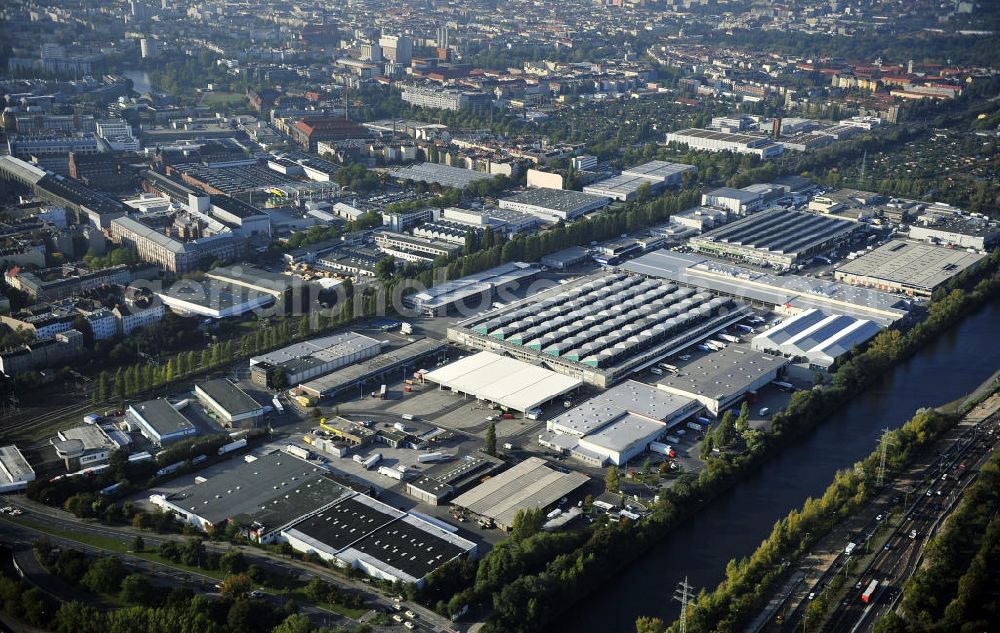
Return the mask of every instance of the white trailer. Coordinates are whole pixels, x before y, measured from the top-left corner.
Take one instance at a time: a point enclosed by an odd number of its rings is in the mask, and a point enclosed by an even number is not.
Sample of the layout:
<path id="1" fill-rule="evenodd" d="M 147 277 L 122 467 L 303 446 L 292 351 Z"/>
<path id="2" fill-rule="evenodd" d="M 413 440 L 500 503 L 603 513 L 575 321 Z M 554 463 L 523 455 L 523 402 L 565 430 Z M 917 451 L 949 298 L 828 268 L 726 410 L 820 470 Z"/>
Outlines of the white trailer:
<path id="1" fill-rule="evenodd" d="M 304 448 L 291 444 L 287 444 L 284 451 L 299 458 L 304 459 L 309 459 L 311 455 L 310 451 Z"/>
<path id="2" fill-rule="evenodd" d="M 705 429 L 704 428 L 703 426 L 697 423 L 693 422 L 689 422 L 686 424 L 687 428 L 688 428 L 697 432 L 701 432 Z"/>
<path id="3" fill-rule="evenodd" d="M 423 453 L 418 456 L 418 463 L 431 463 L 436 462 L 443 461 L 450 458 L 451 456 L 447 454 L 440 452 L 432 452 L 428 453 Z"/>
<path id="4" fill-rule="evenodd" d="M 378 466 L 377 472 L 382 475 L 401 481 L 403 478 L 404 473 L 396 468 L 385 466 Z"/>
<path id="5" fill-rule="evenodd" d="M 247 446 L 247 438 L 243 438 L 224 445 L 218 449 L 218 454 L 222 455 L 228 452 Z"/>
<path id="6" fill-rule="evenodd" d="M 664 438 L 665 439 L 674 444 L 676 444 L 680 442 L 680 438 L 676 435 L 669 435 Z"/>
<path id="7" fill-rule="evenodd" d="M 374 453 L 362 461 L 361 464 L 366 470 L 369 470 L 375 466 L 382 459 L 382 455 L 379 453 Z"/>
<path id="8" fill-rule="evenodd" d="M 732 343 L 740 343 L 740 338 L 736 336 L 728 334 L 722 333 L 717 336 L 724 341 Z"/>

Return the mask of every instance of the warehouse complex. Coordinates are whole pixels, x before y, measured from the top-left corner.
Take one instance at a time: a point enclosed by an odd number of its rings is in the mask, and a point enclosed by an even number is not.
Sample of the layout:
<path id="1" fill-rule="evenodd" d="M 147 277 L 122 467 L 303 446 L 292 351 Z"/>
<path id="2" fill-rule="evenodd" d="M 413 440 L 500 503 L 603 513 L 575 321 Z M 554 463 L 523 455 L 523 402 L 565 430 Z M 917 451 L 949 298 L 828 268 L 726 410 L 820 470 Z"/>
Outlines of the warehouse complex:
<path id="1" fill-rule="evenodd" d="M 346 332 L 297 343 L 250 359 L 251 380 L 256 384 L 268 387 L 274 386 L 276 376 L 280 374 L 283 378 L 285 385 L 297 385 L 340 368 L 379 355 L 382 343 L 369 337 L 352 332 Z"/>
<path id="2" fill-rule="evenodd" d="M 381 378 L 395 372 L 417 369 L 418 364 L 424 362 L 433 363 L 445 353 L 446 346 L 443 342 L 429 338 L 412 338 L 401 345 L 385 349 L 379 354 L 302 383 L 298 388 L 304 393 L 317 398 L 333 397 L 355 387 L 362 392 L 367 381 Z"/>
<path id="3" fill-rule="evenodd" d="M 410 180 L 416 182 L 424 182 L 430 184 L 438 184 L 444 187 L 453 187 L 462 190 L 475 181 L 492 178 L 492 174 L 456 167 L 424 162 L 412 165 L 389 172 L 392 177 L 400 181 Z"/>
<path id="4" fill-rule="evenodd" d="M 469 454 L 453 461 L 449 461 L 435 465 L 416 478 L 407 482 L 405 488 L 407 494 L 425 503 L 437 505 L 454 495 L 462 492 L 481 482 L 486 477 L 490 476 L 505 467 L 505 461 L 481 452 L 476 454 Z"/>
<path id="5" fill-rule="evenodd" d="M 539 443 L 558 452 L 567 454 L 595 466 L 602 466 L 609 462 L 619 466 L 648 449 L 649 443 L 658 439 L 670 429 L 696 413 L 703 406 L 695 399 L 671 395 L 646 384 L 633 381 L 626 381 L 583 403 L 547 422 L 546 431 L 539 435 Z"/>
<path id="6" fill-rule="evenodd" d="M 731 346 L 700 357 L 679 368 L 678 373 L 667 373 L 658 383 L 658 388 L 673 395 L 698 401 L 712 414 L 718 416 L 729 406 L 742 400 L 749 392 L 753 392 L 776 380 L 788 363 L 786 359 L 752 351 L 746 351 Z"/>
<path id="7" fill-rule="evenodd" d="M 646 254 L 624 264 L 621 269 L 675 282 L 683 286 L 709 290 L 719 295 L 728 296 L 786 315 L 793 315 L 812 308 L 849 315 L 874 321 L 885 328 L 908 315 L 909 304 L 900 296 L 873 289 L 860 288 L 845 283 L 792 275 L 779 276 L 711 260 L 704 255 L 673 252 L 665 249 Z"/>
<path id="8" fill-rule="evenodd" d="M 849 283 L 892 292 L 901 292 L 912 295 L 929 297 L 934 291 L 955 276 L 978 265 L 985 259 L 984 255 L 944 247 L 898 240 L 894 240 L 858 258 L 840 265 L 835 272 L 835 279 Z"/>
<path id="9" fill-rule="evenodd" d="M 791 358 L 806 358 L 812 367 L 827 370 L 842 356 L 876 336 L 882 329 L 871 321 L 844 315 L 828 314 L 816 309 L 809 309 L 754 337 L 751 344 L 753 349 L 782 355 Z"/>
<path id="10" fill-rule="evenodd" d="M 498 203 L 499 208 L 530 214 L 549 222 L 556 222 L 560 220 L 571 220 L 589 212 L 606 206 L 610 201 L 608 196 L 596 195 L 570 190 L 539 188 L 525 191 L 508 198 L 500 199 Z"/>
<path id="11" fill-rule="evenodd" d="M 452 504 L 505 530 L 510 530 L 518 510 L 541 508 L 547 509 L 588 482 L 588 477 L 582 473 L 572 472 L 561 472 L 549 467 L 546 461 L 537 457 L 529 458 L 456 498 Z"/>
<path id="12" fill-rule="evenodd" d="M 403 303 L 424 316 L 445 315 L 449 310 L 467 308 L 480 309 L 486 305 L 502 290 L 516 286 L 533 278 L 541 271 L 538 267 L 520 262 L 512 262 L 485 271 L 440 284 L 419 292 L 404 296 Z"/>
<path id="13" fill-rule="evenodd" d="M 741 133 L 732 133 L 714 130 L 692 128 L 666 134 L 666 143 L 676 143 L 697 149 L 713 152 L 729 151 L 737 153 L 755 155 L 763 159 L 772 158 L 783 153 L 782 145 L 774 142 L 766 136 L 760 136 Z"/>
<path id="14" fill-rule="evenodd" d="M 657 160 L 623 170 L 621 174 L 586 186 L 582 189 L 585 193 L 606 197 L 614 200 L 626 202 L 635 199 L 639 192 L 644 186 L 648 188 L 650 195 L 657 195 L 670 186 L 678 186 L 682 183 L 683 173 L 697 173 L 697 167 L 690 165 Z"/>
<path id="15" fill-rule="evenodd" d="M 805 212 L 776 209 L 758 213 L 690 239 L 688 244 L 696 251 L 759 265 L 770 266 L 780 270 L 786 270 L 802 260 L 830 250 L 840 243 L 850 239 L 858 231 L 864 230 L 864 226 L 858 223 Z"/>
<path id="16" fill-rule="evenodd" d="M 424 577 L 444 564 L 461 556 L 475 556 L 477 548 L 474 543 L 411 514 L 397 510 L 366 495 L 358 494 L 342 500 L 312 515 L 282 532 L 282 538 L 296 550 L 303 553 L 314 553 L 324 560 L 345 567 L 360 569 L 370 576 L 390 582 L 405 582 L 421 585 Z"/>
<path id="17" fill-rule="evenodd" d="M 489 352 L 481 352 L 449 364 L 425 375 L 424 379 L 456 392 L 471 395 L 480 400 L 498 404 L 509 409 L 525 412 L 536 408 L 582 386 L 581 381 L 523 361 Z"/>
<path id="18" fill-rule="evenodd" d="M 751 310 L 742 302 L 640 275 L 619 273 L 602 273 L 542 292 L 516 303 L 458 323 L 448 329 L 449 340 L 477 349 L 509 354 L 515 358 L 540 364 L 549 369 L 603 388 L 619 382 L 627 376 L 744 318 Z"/>
<path id="19" fill-rule="evenodd" d="M 248 537 L 259 543 L 288 542 L 297 551 L 317 554 L 325 560 L 359 569 L 374 577 L 390 581 L 420 583 L 427 574 L 459 555 L 475 556 L 476 544 L 339 484 L 330 478 L 325 469 L 290 454 L 278 451 L 258 458 L 252 457 L 175 494 L 150 496 L 151 502 L 203 531 L 218 529 L 230 521 L 237 521 Z"/>

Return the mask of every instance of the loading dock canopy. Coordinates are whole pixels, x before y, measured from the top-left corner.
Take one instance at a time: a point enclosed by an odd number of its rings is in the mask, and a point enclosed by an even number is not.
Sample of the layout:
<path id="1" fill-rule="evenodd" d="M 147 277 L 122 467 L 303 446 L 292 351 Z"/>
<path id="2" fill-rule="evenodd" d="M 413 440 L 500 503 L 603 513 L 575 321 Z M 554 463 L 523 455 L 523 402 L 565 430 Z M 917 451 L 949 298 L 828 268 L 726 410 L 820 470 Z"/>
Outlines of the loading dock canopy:
<path id="1" fill-rule="evenodd" d="M 569 377 L 535 365 L 489 352 L 481 352 L 457 361 L 427 374 L 425 379 L 456 391 L 472 395 L 479 399 L 493 402 L 517 411 L 528 411 L 575 389 L 583 384 L 581 380 Z"/>

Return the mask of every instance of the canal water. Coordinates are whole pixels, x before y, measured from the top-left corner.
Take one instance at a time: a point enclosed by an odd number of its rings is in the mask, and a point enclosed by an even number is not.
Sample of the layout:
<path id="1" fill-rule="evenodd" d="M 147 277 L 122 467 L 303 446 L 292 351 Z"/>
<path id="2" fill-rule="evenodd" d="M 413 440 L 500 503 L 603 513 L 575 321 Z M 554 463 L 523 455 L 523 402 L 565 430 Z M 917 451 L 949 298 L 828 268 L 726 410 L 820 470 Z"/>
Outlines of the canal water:
<path id="1" fill-rule="evenodd" d="M 713 589 L 723 578 L 726 565 L 731 558 L 748 556 L 772 530 L 774 522 L 802 504 L 807 497 L 821 495 L 837 470 L 850 466 L 876 448 L 881 429 L 899 427 L 921 407 L 941 404 L 957 399 L 985 381 L 1000 365 L 1000 300 L 966 317 L 959 325 L 921 350 L 918 354 L 889 373 L 882 380 L 839 411 L 798 444 L 791 446 L 752 476 L 715 501 L 604 586 L 581 602 L 549 630 L 579 633 L 632 633 L 637 616 L 657 616 L 670 623 L 679 615 L 679 605 L 670 599 L 677 585 L 686 575 L 693 587 Z"/>

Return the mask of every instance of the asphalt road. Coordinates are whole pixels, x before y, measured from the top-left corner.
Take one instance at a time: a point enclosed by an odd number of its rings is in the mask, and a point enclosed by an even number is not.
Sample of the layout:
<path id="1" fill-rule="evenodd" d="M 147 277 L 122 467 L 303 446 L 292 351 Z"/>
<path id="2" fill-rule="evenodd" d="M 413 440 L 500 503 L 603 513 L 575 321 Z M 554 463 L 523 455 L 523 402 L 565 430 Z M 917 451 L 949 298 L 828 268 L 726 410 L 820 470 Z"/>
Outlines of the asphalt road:
<path id="1" fill-rule="evenodd" d="M 252 547 L 205 541 L 206 550 L 223 552 L 235 547 L 243 552 L 249 563 L 258 565 L 267 572 L 291 574 L 304 579 L 318 577 L 341 588 L 365 593 L 369 609 L 384 611 L 394 610 L 395 601 L 376 592 L 367 583 L 351 581 L 323 568 Z M 35 503 L 20 497 L 16 504 L 26 509 L 24 519 L 45 523 L 47 528 L 61 532 L 83 534 L 116 539 L 125 544 L 130 543 L 136 534 L 141 534 L 147 546 L 152 548 L 167 540 L 178 540 L 166 536 L 140 531 L 130 527 L 108 526 L 80 519 L 66 512 Z M 218 582 L 214 577 L 177 568 L 131 555 L 114 553 L 130 566 L 150 575 L 157 584 L 168 586 L 186 586 L 200 593 L 215 593 L 214 585 Z M 42 535 L 53 543 L 91 553 L 103 553 L 102 549 L 68 538 L 58 537 L 0 517 L 0 532 L 5 542 L 19 543 L 21 548 L 26 548 L 31 558 L 30 543 Z M 424 631 L 444 631 L 452 628 L 451 622 L 415 603 L 403 602 L 402 607 L 413 611 L 418 617 L 414 622 Z M 337 626 L 354 625 L 355 621 L 328 610 L 317 607 L 303 605 L 300 610 L 311 616 L 316 623 Z M 39 586 L 55 596 L 64 599 L 65 588 L 52 583 L 53 577 L 46 574 L 47 580 L 38 575 Z M 285 598 L 279 594 L 264 593 L 263 598 L 280 605 Z M 400 626 L 394 626 L 393 630 L 405 630 Z"/>
<path id="2" fill-rule="evenodd" d="M 919 478 L 922 485 L 912 494 L 912 503 L 905 507 L 905 518 L 894 528 L 868 565 L 862 571 L 844 569 L 850 557 L 842 552 L 827 570 L 806 590 L 796 586 L 778 601 L 791 600 L 793 593 L 802 598 L 777 630 L 786 633 L 815 629 L 803 618 L 809 601 L 805 594 L 820 594 L 838 574 L 849 573 L 854 583 L 823 630 L 833 633 L 862 633 L 870 631 L 876 621 L 896 604 L 900 597 L 901 587 L 917 567 L 927 542 L 960 500 L 963 489 L 974 481 L 980 467 L 1000 441 L 1000 413 L 995 413 L 983 421 L 970 427 L 941 453 L 924 470 Z M 876 535 L 881 522 L 874 515 L 853 539 L 857 544 L 856 557 L 874 541 L 882 542 Z M 878 583 L 866 602 L 863 596 L 873 580 Z M 758 621 L 760 631 L 766 623 Z"/>

